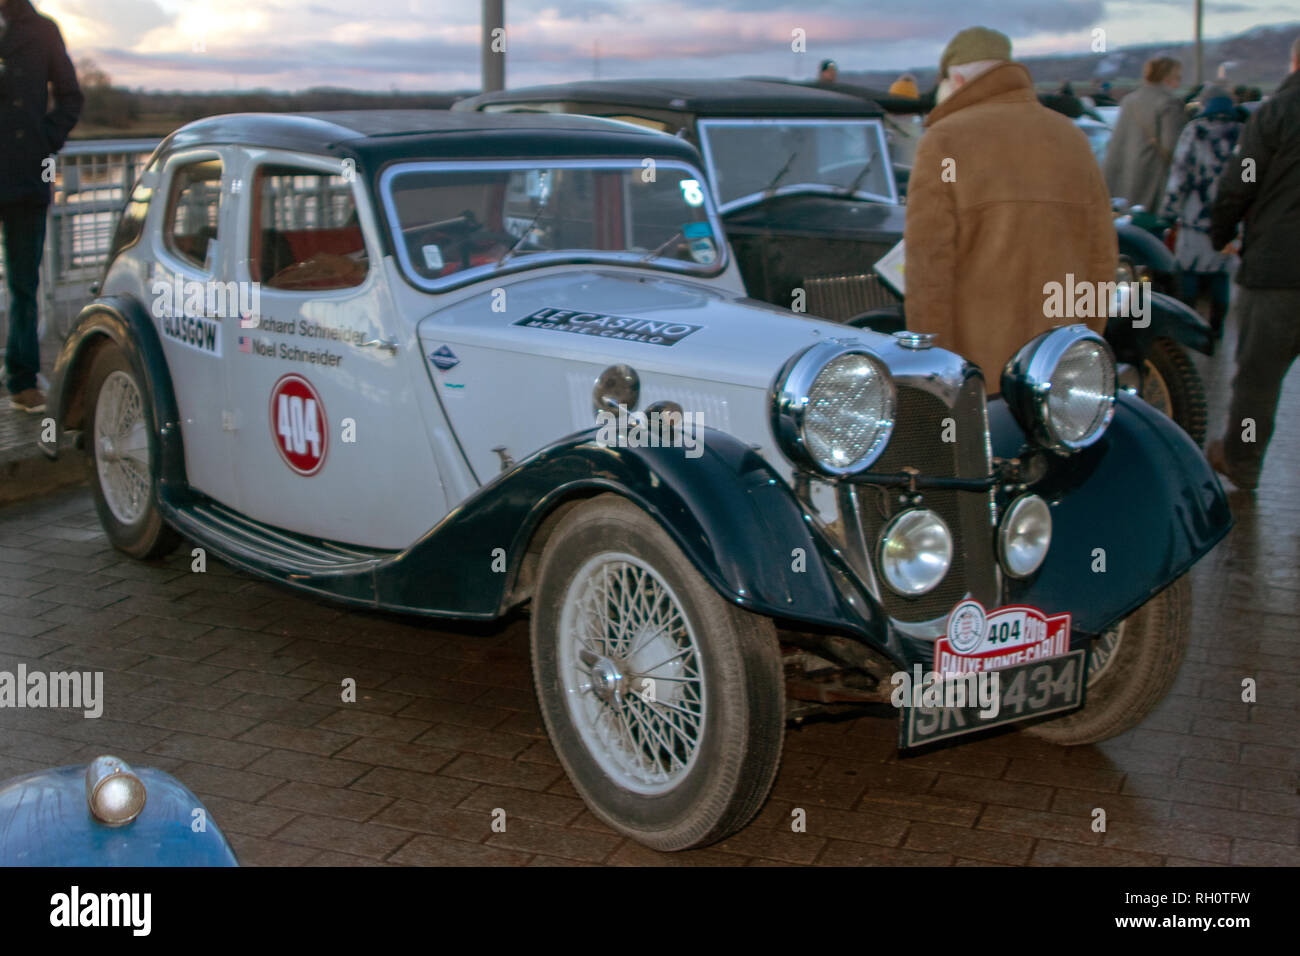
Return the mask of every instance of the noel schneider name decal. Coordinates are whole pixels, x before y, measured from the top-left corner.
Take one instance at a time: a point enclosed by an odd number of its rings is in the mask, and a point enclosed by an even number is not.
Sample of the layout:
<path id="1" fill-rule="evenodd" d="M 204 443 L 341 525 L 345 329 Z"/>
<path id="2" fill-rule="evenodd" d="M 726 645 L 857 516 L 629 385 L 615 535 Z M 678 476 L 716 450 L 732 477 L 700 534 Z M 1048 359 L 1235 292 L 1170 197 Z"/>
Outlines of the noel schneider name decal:
<path id="1" fill-rule="evenodd" d="M 551 308 L 543 308 L 513 324 L 521 326 L 666 346 L 672 346 L 702 327 L 695 325 Z"/>

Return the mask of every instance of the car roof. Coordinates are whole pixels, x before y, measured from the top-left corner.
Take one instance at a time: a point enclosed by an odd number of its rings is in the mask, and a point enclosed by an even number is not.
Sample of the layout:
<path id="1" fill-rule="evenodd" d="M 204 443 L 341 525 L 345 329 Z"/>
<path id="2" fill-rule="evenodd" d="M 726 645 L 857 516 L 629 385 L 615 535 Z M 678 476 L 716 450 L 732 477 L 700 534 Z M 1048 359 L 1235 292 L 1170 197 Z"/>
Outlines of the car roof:
<path id="1" fill-rule="evenodd" d="M 598 156 L 671 157 L 698 164 L 698 153 L 685 141 L 631 124 L 592 117 L 527 113 L 490 114 L 429 110 L 358 110 L 293 113 L 244 113 L 219 115 L 191 122 L 171 133 L 159 146 L 159 154 L 194 146 L 230 144 L 367 158 L 373 160 L 444 157 L 470 159 L 537 156 Z"/>
<path id="2" fill-rule="evenodd" d="M 820 89 L 779 82 L 748 79 L 636 79 L 630 80 L 594 80 L 520 88 L 484 94 L 460 101 L 453 106 L 453 110 L 476 110 L 492 104 L 521 104 L 551 102 L 574 102 L 684 112 L 706 117 L 803 115 L 850 116 L 876 115 L 880 111 L 861 98 Z"/>

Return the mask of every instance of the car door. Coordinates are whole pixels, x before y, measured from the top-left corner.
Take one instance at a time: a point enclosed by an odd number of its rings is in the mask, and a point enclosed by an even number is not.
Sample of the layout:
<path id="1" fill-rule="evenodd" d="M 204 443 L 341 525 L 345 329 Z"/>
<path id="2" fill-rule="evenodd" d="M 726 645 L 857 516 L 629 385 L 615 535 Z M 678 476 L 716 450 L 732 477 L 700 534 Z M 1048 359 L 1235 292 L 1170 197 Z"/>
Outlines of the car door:
<path id="1" fill-rule="evenodd" d="M 387 291 L 372 211 L 361 188 L 340 161 L 272 152 L 249 157 L 242 176 L 247 197 L 241 222 L 239 274 L 252 285 L 257 300 L 256 318 L 245 321 L 229 357 L 230 381 L 237 419 L 234 443 L 243 513 L 277 527 L 320 538 L 380 549 L 399 549 L 412 543 L 446 513 L 446 504 L 413 389 L 429 387 L 412 325 L 403 320 Z"/>
<path id="2" fill-rule="evenodd" d="M 173 153 L 161 171 L 162 197 L 156 228 L 150 229 L 152 246 L 145 278 L 146 305 L 158 331 L 179 408 L 188 481 L 192 487 L 233 508 L 240 504 L 233 460 L 230 408 L 225 368 L 238 328 L 238 301 L 231 302 L 227 293 L 231 258 L 229 252 L 233 210 L 228 150 L 200 149 Z"/>

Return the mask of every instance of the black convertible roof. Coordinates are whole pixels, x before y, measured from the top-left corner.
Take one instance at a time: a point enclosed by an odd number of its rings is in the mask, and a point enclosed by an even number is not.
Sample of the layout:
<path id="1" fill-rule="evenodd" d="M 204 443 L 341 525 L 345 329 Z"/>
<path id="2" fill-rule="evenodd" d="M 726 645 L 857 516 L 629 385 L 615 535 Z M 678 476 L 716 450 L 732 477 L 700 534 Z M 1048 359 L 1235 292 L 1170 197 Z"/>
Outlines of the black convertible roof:
<path id="1" fill-rule="evenodd" d="M 879 110 L 859 97 L 785 83 L 746 79 L 647 79 L 643 80 L 596 80 L 513 89 L 481 95 L 457 102 L 452 110 L 480 110 L 489 105 L 504 104 L 525 106 L 529 103 L 566 102 L 674 111 L 710 117 L 803 115 L 850 116 L 879 115 Z"/>
<path id="2" fill-rule="evenodd" d="M 438 110 L 362 110 L 350 111 L 276 114 L 250 113 L 220 115 L 189 123 L 170 134 L 159 146 L 160 153 L 193 146 L 233 144 L 364 158 L 381 164 L 390 159 L 421 158 L 481 158 L 594 156 L 671 157 L 698 164 L 698 153 L 685 141 L 630 124 L 584 116 L 550 116 L 528 113 L 492 114 Z"/>

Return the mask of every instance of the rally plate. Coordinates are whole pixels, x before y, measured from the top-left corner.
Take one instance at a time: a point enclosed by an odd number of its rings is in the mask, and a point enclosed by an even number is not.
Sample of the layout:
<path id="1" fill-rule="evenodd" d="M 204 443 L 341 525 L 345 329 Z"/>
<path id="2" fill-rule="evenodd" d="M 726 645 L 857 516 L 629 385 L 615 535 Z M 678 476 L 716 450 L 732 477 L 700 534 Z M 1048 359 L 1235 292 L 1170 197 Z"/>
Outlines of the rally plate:
<path id="1" fill-rule="evenodd" d="M 1077 709 L 1083 704 L 1086 681 L 1086 650 L 1076 650 L 1060 656 L 1007 667 L 991 672 L 998 675 L 998 707 L 995 715 L 983 716 L 978 701 L 955 707 L 926 707 L 904 706 L 900 729 L 900 748 L 906 749 L 930 744 L 953 737 L 980 732 L 1000 725 Z"/>

